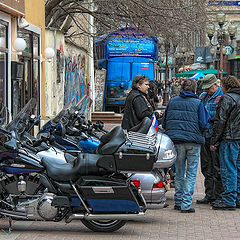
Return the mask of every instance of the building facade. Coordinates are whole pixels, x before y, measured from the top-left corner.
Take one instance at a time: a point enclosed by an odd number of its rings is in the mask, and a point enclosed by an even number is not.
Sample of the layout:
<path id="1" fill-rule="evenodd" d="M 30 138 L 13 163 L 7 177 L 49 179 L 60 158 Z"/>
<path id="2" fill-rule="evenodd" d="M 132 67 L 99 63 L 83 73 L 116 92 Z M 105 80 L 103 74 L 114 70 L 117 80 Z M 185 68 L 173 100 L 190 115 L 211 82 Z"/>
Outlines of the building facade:
<path id="1" fill-rule="evenodd" d="M 41 57 L 45 47 L 45 1 L 43 0 L 34 1 L 28 0 L 0 0 L 0 94 L 0 107 L 7 106 L 11 117 L 14 117 L 33 96 L 37 99 L 37 112 L 44 116 L 45 114 L 45 85 L 44 62 L 41 61 Z M 17 39 L 24 39 L 26 44 L 25 48 L 21 51 L 15 50 L 20 43 L 15 40 Z"/>
<path id="2" fill-rule="evenodd" d="M 207 10 L 210 21 L 215 22 L 217 27 L 216 18 L 216 14 L 219 12 L 224 12 L 226 15 L 226 19 L 225 23 L 223 27 L 225 29 L 226 35 L 226 40 L 224 44 L 224 46 L 231 50 L 227 51 L 227 54 L 223 56 L 223 71 L 225 71 L 239 78 L 240 78 L 240 56 L 239 58 L 240 52 L 240 1 L 238 0 L 224 0 L 220 1 L 210 0 L 208 1 L 207 2 Z M 237 27 L 237 32 L 233 40 L 234 41 L 230 41 L 227 31 L 228 26 L 230 22 L 235 24 Z M 219 61 L 215 58 L 214 65 L 216 69 Z M 209 42 L 208 45 L 210 45 Z"/>

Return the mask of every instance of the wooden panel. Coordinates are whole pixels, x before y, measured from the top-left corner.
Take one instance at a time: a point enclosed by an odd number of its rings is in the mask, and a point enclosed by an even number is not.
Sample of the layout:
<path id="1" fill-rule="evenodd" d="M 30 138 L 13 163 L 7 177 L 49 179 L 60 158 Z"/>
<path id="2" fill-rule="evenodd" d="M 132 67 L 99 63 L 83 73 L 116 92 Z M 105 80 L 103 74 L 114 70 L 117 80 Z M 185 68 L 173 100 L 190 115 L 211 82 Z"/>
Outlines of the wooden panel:
<path id="1" fill-rule="evenodd" d="M 25 0 L 0 0 L 0 10 L 2 10 L 13 15 L 18 16 L 24 16 L 25 14 Z"/>

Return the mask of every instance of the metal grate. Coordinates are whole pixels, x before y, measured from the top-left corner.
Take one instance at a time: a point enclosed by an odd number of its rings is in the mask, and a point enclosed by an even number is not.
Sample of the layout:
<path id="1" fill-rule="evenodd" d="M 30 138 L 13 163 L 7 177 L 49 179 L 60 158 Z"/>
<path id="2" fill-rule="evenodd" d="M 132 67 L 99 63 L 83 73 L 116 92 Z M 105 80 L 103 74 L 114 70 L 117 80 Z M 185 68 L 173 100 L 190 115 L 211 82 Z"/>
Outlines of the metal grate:
<path id="1" fill-rule="evenodd" d="M 130 130 L 127 134 L 127 139 L 128 141 L 131 145 L 143 148 L 145 148 L 149 149 L 154 150 L 156 146 L 157 136 L 155 134 L 150 136 L 148 135 L 136 132 L 131 132 Z"/>

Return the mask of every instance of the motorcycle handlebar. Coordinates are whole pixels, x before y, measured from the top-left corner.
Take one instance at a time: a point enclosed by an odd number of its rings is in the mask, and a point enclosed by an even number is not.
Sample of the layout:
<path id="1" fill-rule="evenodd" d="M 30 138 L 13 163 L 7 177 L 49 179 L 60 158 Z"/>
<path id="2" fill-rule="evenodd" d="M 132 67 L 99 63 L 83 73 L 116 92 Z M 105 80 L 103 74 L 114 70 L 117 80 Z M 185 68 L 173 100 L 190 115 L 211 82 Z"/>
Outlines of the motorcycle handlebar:
<path id="1" fill-rule="evenodd" d="M 26 143 L 24 140 L 22 143 L 21 141 L 21 146 L 30 150 L 34 152 L 36 152 L 36 149 L 35 148 L 30 146 L 27 144 Z"/>

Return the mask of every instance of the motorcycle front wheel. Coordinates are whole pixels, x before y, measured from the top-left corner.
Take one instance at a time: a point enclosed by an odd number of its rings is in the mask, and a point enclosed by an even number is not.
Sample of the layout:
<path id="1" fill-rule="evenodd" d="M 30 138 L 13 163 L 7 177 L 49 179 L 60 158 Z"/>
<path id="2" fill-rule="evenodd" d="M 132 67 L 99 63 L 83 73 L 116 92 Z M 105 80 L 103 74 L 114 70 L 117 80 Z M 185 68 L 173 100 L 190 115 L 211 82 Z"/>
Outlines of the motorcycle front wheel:
<path id="1" fill-rule="evenodd" d="M 116 231 L 121 228 L 121 227 L 125 225 L 126 221 L 122 220 L 89 220 L 83 219 L 81 220 L 84 225 L 91 230 L 95 232 L 112 232 Z"/>

